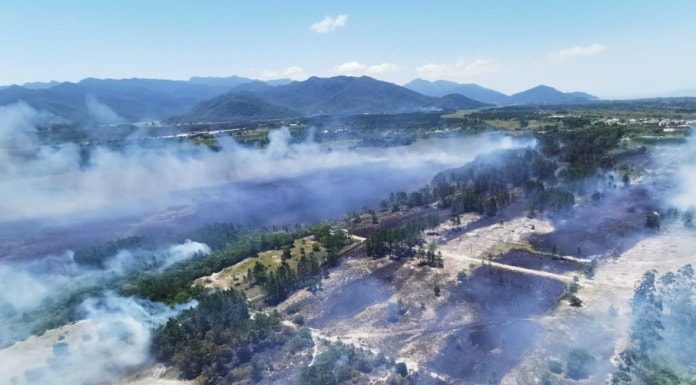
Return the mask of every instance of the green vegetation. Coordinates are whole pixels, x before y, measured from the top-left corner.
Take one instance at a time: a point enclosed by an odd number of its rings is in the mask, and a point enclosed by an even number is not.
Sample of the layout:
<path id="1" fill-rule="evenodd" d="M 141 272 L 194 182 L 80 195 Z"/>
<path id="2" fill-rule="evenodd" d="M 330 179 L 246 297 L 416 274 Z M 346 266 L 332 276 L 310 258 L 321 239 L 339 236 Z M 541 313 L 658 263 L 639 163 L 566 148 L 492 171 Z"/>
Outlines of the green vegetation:
<path id="1" fill-rule="evenodd" d="M 186 379 L 199 378 L 203 384 L 219 384 L 228 383 L 231 369 L 251 361 L 254 354 L 260 351 L 284 344 L 288 339 L 288 335 L 283 333 L 277 314 L 257 313 L 251 318 L 243 294 L 233 290 L 215 292 L 199 298 L 199 306 L 185 311 L 177 317 L 170 319 L 156 334 L 154 349 L 159 359 L 177 367 Z"/>
<path id="2" fill-rule="evenodd" d="M 131 295 L 135 295 L 155 301 L 170 303 L 180 303 L 201 295 L 203 291 L 202 286 L 192 284 L 198 278 L 209 275 L 257 254 L 263 250 L 277 249 L 290 244 L 296 239 L 308 235 L 309 229 L 301 228 L 292 232 L 270 232 L 266 231 L 246 232 L 239 234 L 225 247 L 207 256 L 185 263 L 176 265 L 160 274 L 154 274 L 146 272 L 133 277 L 122 287 L 124 292 Z"/>
<path id="3" fill-rule="evenodd" d="M 106 260 L 114 256 L 121 250 L 129 249 L 131 250 L 135 249 L 152 248 L 156 246 L 155 241 L 144 237 L 135 236 L 116 239 L 102 244 L 76 250 L 72 259 L 78 264 L 101 268 L 103 268 Z"/>
<path id="4" fill-rule="evenodd" d="M 443 207 L 451 207 L 453 216 L 468 212 L 476 212 L 481 214 L 494 215 L 516 197 L 516 189 L 524 188 L 525 194 L 529 201 L 531 210 L 554 212 L 568 210 L 575 203 L 573 194 L 558 186 L 546 187 L 546 184 L 552 185 L 556 182 L 554 172 L 557 167 L 556 163 L 533 150 L 509 150 L 478 158 L 466 166 L 441 173 L 434 178 L 433 196 L 437 197 Z"/>
<path id="5" fill-rule="evenodd" d="M 696 385 L 696 376 L 693 365 L 693 359 L 696 355 L 696 317 L 696 303 L 693 299 L 696 295 L 696 278 L 692 265 L 686 265 L 675 273 L 669 272 L 659 277 L 655 271 L 649 271 L 645 273 L 641 282 L 636 286 L 631 304 L 633 317 L 630 347 L 620 354 L 619 371 L 612 375 L 612 384 L 685 385 Z"/>
<path id="6" fill-rule="evenodd" d="M 566 376 L 571 379 L 578 380 L 588 378 L 593 373 L 596 363 L 596 359 L 587 351 L 583 349 L 573 349 L 568 353 L 566 363 Z"/>
<path id="7" fill-rule="evenodd" d="M 380 368 L 386 370 L 392 369 L 399 377 L 406 377 L 408 371 L 405 364 L 392 361 L 381 355 L 376 355 L 364 350 L 356 348 L 351 345 L 345 345 L 339 342 L 329 345 L 326 351 L 317 356 L 313 365 L 304 367 L 300 377 L 300 385 L 336 385 L 351 382 L 360 383 L 358 380 L 362 374 L 372 373 Z"/>
<path id="8" fill-rule="evenodd" d="M 388 256 L 394 259 L 406 258 L 415 255 L 415 247 L 423 244 L 423 240 L 421 234 L 423 230 L 436 226 L 439 222 L 437 215 L 430 215 L 426 220 L 410 222 L 403 226 L 391 229 L 383 230 L 376 233 L 367 238 L 366 243 L 366 251 L 367 255 L 377 258 Z"/>
<path id="9" fill-rule="evenodd" d="M 344 231 L 331 229 L 329 225 L 318 225 L 311 229 L 313 237 L 327 250 L 326 255 L 311 251 L 306 253 L 304 248 L 301 248 L 301 256 L 297 260 L 295 269 L 284 259 L 275 270 L 266 269 L 260 265 L 256 265 L 252 273 L 253 282 L 263 286 L 266 292 L 266 301 L 271 304 L 276 304 L 286 299 L 289 294 L 299 287 L 304 286 L 313 291 L 318 290 L 321 282 L 316 277 L 324 266 L 335 266 L 341 249 L 350 244 L 350 240 Z"/>

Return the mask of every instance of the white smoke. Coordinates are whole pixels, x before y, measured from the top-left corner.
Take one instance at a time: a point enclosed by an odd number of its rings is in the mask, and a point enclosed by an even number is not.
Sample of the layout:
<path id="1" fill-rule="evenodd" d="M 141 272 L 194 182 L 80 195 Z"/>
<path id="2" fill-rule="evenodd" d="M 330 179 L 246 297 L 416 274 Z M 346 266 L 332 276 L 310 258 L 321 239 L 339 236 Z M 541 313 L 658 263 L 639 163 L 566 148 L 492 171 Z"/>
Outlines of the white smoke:
<path id="1" fill-rule="evenodd" d="M 60 255 L 48 256 L 31 262 L 19 263 L 0 263 L 0 347 L 12 342 L 25 338 L 31 334 L 31 326 L 24 315 L 40 311 L 51 304 L 58 303 L 62 298 L 80 290 L 105 287 L 116 279 L 135 270 L 161 270 L 172 265 L 192 258 L 196 256 L 209 254 L 211 250 L 206 244 L 188 240 L 183 243 L 168 246 L 155 250 L 121 250 L 107 260 L 104 269 L 90 268 L 84 267 L 74 262 L 72 252 L 68 251 Z"/>
<path id="2" fill-rule="evenodd" d="M 202 243 L 186 240 L 184 243 L 176 245 L 157 251 L 148 251 L 138 250 L 134 251 L 128 250 L 121 250 L 114 256 L 107 261 L 106 265 L 107 271 L 120 275 L 123 275 L 139 267 L 145 268 L 155 266 L 159 270 L 163 270 L 175 264 L 189 259 L 197 255 L 206 255 L 211 253 L 211 248 Z"/>
<path id="3" fill-rule="evenodd" d="M 55 385 L 77 385 L 113 382 L 148 363 L 152 359 L 149 352 L 152 336 L 152 330 L 183 310 L 196 305 L 194 301 L 172 309 L 162 304 L 131 298 L 120 297 L 112 293 L 108 293 L 102 297 L 88 299 L 81 304 L 80 311 L 84 316 L 84 320 L 49 332 L 41 336 L 36 336 L 0 351 L 0 385 L 27 385 L 32 384 Z"/>
<path id="4" fill-rule="evenodd" d="M 387 168 L 403 169 L 430 164 L 438 164 L 444 167 L 461 165 L 482 154 L 501 148 L 528 146 L 532 142 L 493 135 L 472 136 L 435 145 L 425 142 L 403 148 L 370 149 L 354 150 L 347 148 L 331 149 L 309 141 L 291 144 L 289 130 L 285 128 L 270 132 L 270 144 L 264 148 L 251 148 L 240 145 L 230 138 L 220 138 L 222 150 L 217 152 L 189 143 L 157 147 L 132 144 L 119 151 L 101 147 L 92 150 L 87 163 L 81 162 L 80 148 L 76 145 L 42 146 L 34 126 L 43 116 L 23 103 L 0 108 L 0 143 L 6 148 L 0 157 L 3 161 L 0 171 L 0 221 L 62 217 L 73 214 L 95 212 L 101 215 L 118 211 L 161 208 L 179 202 L 172 196 L 177 192 L 234 182 L 253 181 L 268 181 L 346 167 L 360 167 L 370 165 L 381 165 Z"/>
<path id="5" fill-rule="evenodd" d="M 98 100 L 95 96 L 90 95 L 86 97 L 86 105 L 88 113 L 92 121 L 98 124 L 113 124 L 126 123 L 126 120 L 120 116 L 109 107 Z"/>
<path id="6" fill-rule="evenodd" d="M 671 203 L 680 209 L 685 211 L 690 210 L 696 210 L 696 137 L 692 136 L 687 139 L 686 143 L 676 150 L 671 152 L 670 160 L 676 166 L 677 170 L 675 174 L 677 182 L 676 190 Z"/>

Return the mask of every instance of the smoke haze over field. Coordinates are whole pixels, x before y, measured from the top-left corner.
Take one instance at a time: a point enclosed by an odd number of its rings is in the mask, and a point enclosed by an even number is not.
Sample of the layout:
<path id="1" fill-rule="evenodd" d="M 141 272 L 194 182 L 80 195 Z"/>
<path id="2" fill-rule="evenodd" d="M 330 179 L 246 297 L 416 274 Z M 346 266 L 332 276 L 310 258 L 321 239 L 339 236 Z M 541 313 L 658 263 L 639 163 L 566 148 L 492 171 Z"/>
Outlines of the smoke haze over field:
<path id="1" fill-rule="evenodd" d="M 162 304 L 131 298 L 127 298 L 108 293 L 103 296 L 88 299 L 82 303 L 79 310 L 85 320 L 53 331 L 41 337 L 35 337 L 0 351 L 0 385 L 20 385 L 31 384 L 60 385 L 76 385 L 113 382 L 131 371 L 140 367 L 150 360 L 150 345 L 153 328 L 164 323 L 182 310 L 195 305 L 195 303 L 189 303 L 170 308 Z"/>
<path id="2" fill-rule="evenodd" d="M 186 203 L 181 194 L 175 200 L 173 193 L 230 183 L 253 182 L 270 182 L 324 171 L 374 166 L 407 172 L 415 168 L 437 165 L 441 167 L 461 164 L 481 154 L 498 149 L 531 144 L 526 142 L 496 135 L 473 136 L 444 145 L 432 146 L 423 145 L 375 150 L 329 149 L 308 140 L 302 143 L 290 144 L 290 132 L 285 128 L 269 133 L 270 144 L 264 148 L 250 148 L 239 145 L 230 138 L 219 138 L 222 150 L 218 152 L 211 151 L 207 147 L 184 143 L 178 145 L 144 146 L 132 142 L 119 151 L 103 147 L 92 148 L 86 162 L 78 145 L 42 146 L 36 126 L 48 117 L 21 103 L 0 108 L 0 145 L 3 149 L 0 188 L 0 222 L 66 216 L 91 212 L 97 216 Z"/>
<path id="3" fill-rule="evenodd" d="M 676 192 L 673 197 L 671 203 L 681 210 L 696 210 L 696 136 L 690 136 L 684 144 L 664 155 L 670 162 L 665 164 L 676 168 L 675 176 L 677 181 Z"/>
<path id="4" fill-rule="evenodd" d="M 37 315 L 33 312 L 40 312 L 79 291 L 107 287 L 116 279 L 135 270 L 160 270 L 179 262 L 184 261 L 198 255 L 210 254 L 210 247 L 199 242 L 187 241 L 182 243 L 163 247 L 156 250 L 120 250 L 106 261 L 104 269 L 88 268 L 74 262 L 72 250 L 59 255 L 52 255 L 28 262 L 0 263 L 0 346 L 4 346 L 19 339 L 25 338 L 30 335 Z M 30 315 L 30 322 L 25 318 L 24 314 Z"/>
<path id="5" fill-rule="evenodd" d="M 50 224 L 55 219 L 75 218 L 65 235 L 89 233 L 87 221 L 114 221 L 119 214 L 152 215 L 175 205 L 192 207 L 201 224 L 213 219 L 253 224 L 286 223 L 317 220 L 376 203 L 392 191 L 419 187 L 444 168 L 461 165 L 482 154 L 501 149 L 533 145 L 533 141 L 489 134 L 450 139 L 421 141 L 409 146 L 382 148 L 331 148 L 314 142 L 311 133 L 304 142 L 293 143 L 288 128 L 271 131 L 267 147 L 244 147 L 228 137 L 218 138 L 222 149 L 218 152 L 189 142 L 173 144 L 130 141 L 118 150 L 105 147 L 92 147 L 86 157 L 83 149 L 72 143 L 46 147 L 40 139 L 41 129 L 52 117 L 21 103 L 0 108 L 0 196 L 0 224 L 11 227 L 16 223 Z M 81 322 L 63 327 L 65 340 L 53 340 L 48 336 L 36 343 L 27 340 L 0 351 L 7 367 L 0 366 L 1 372 L 11 374 L 13 383 L 82 384 L 111 380 L 149 360 L 150 330 L 175 313 L 164 305 L 107 294 L 90 296 L 79 307 Z M 136 269 L 161 270 L 173 264 L 211 251 L 205 244 L 188 241 L 154 250 L 120 250 L 106 261 L 103 269 L 83 267 L 74 262 L 72 252 L 53 242 L 46 242 L 50 255 L 26 261 L 10 261 L 0 264 L 0 342 L 3 346 L 30 336 L 36 320 L 27 323 L 25 313 L 37 318 L 42 308 L 61 301 L 75 291 L 108 288 L 111 282 Z M 95 100 L 86 100 L 95 122 L 112 123 L 119 121 L 106 106 Z M 15 251 L 18 237 L 11 236 L 7 251 Z M 29 244 L 41 243 L 40 238 L 27 237 Z M 46 237 L 62 238 L 61 233 L 48 232 Z M 113 238 L 115 234 L 106 226 L 104 233 Z M 81 238 L 76 246 L 90 240 Z"/>

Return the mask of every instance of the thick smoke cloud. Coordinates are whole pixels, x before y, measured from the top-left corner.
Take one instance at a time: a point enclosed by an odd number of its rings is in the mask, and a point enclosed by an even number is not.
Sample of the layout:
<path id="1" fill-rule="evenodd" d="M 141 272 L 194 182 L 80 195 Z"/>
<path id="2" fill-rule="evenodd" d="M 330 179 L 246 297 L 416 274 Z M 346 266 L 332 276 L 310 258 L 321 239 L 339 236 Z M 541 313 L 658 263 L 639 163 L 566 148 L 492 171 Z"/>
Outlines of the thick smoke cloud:
<path id="1" fill-rule="evenodd" d="M 106 287 L 115 280 L 134 270 L 160 270 L 198 255 L 205 255 L 211 252 L 208 246 L 199 242 L 188 241 L 169 246 L 156 250 L 121 250 L 107 260 L 104 269 L 82 267 L 73 261 L 73 252 L 68 251 L 59 255 L 48 256 L 28 262 L 0 263 L 0 347 L 5 346 L 15 341 L 25 338 L 31 334 L 32 323 L 25 318 L 29 315 L 31 320 L 42 317 L 38 313 L 64 298 L 80 290 Z"/>
<path id="2" fill-rule="evenodd" d="M 676 191 L 672 198 L 671 203 L 682 211 L 696 210 L 696 136 L 690 136 L 686 141 L 686 143 L 676 148 L 666 149 L 660 158 L 665 166 L 670 166 L 676 169 L 675 175 L 676 183 Z"/>
<path id="3" fill-rule="evenodd" d="M 289 130 L 283 129 L 271 132 L 269 145 L 263 148 L 251 148 L 239 145 L 230 138 L 221 138 L 222 150 L 217 152 L 189 143 L 166 146 L 131 144 L 118 151 L 103 147 L 93 148 L 86 163 L 80 149 L 77 145 L 42 146 L 35 126 L 47 117 L 23 104 L 0 107 L 0 145 L 4 148 L 0 170 L 0 222 L 15 220 L 61 217 L 79 213 L 98 212 L 100 216 L 106 213 L 135 211 L 183 203 L 180 193 L 176 200 L 173 193 L 229 183 L 272 181 L 344 168 L 368 167 L 376 165 L 398 171 L 430 164 L 446 166 L 459 165 L 479 155 L 496 149 L 530 144 L 494 135 L 473 136 L 444 147 L 423 145 L 400 148 L 354 150 L 346 148 L 331 149 L 309 141 L 291 144 Z"/>
<path id="4" fill-rule="evenodd" d="M 162 304 L 131 298 L 120 297 L 110 292 L 101 297 L 87 299 L 80 307 L 84 320 L 50 332 L 40 337 L 35 337 L 0 351 L 0 385 L 42 384 L 47 385 L 75 385 L 105 383 L 112 383 L 124 375 L 146 364 L 151 358 L 149 352 L 153 329 L 182 310 L 196 305 L 190 302 L 172 309 Z"/>
<path id="5" fill-rule="evenodd" d="M 534 145 L 532 141 L 487 134 L 456 139 L 424 141 L 405 147 L 375 148 L 355 148 L 314 143 L 312 134 L 304 142 L 294 143 L 287 128 L 269 133 L 269 144 L 263 148 L 242 146 L 229 137 L 219 138 L 221 150 L 216 151 L 188 142 L 168 144 L 156 139 L 131 141 L 118 150 L 105 147 L 92 148 L 87 155 L 81 147 L 70 143 L 51 146 L 42 144 L 40 127 L 45 126 L 52 117 L 21 103 L 0 108 L 0 225 L 20 229 L 14 222 L 42 224 L 71 217 L 76 221 L 99 219 L 110 220 L 120 214 L 155 213 L 176 205 L 201 205 L 217 199 L 234 208 L 232 221 L 255 223 L 260 216 L 271 217 L 281 223 L 310 220 L 322 215 L 338 215 L 382 199 L 390 191 L 422 185 L 441 169 L 462 165 L 480 155 L 500 149 Z M 80 307 L 80 322 L 51 331 L 41 337 L 31 337 L 0 351 L 0 384 L 88 384 L 109 382 L 148 362 L 152 327 L 164 322 L 178 310 L 146 301 L 107 294 L 87 299 Z M 154 251 L 122 250 L 108 260 L 104 269 L 86 268 L 74 263 L 72 252 L 66 251 L 51 240 L 46 245 L 52 255 L 27 261 L 0 263 L 0 347 L 30 336 L 32 324 L 26 321 L 24 314 L 38 314 L 43 307 L 59 301 L 71 292 L 91 287 L 103 288 L 134 269 L 160 269 L 210 251 L 206 245 L 191 241 Z M 87 100 L 95 121 L 117 122 L 117 116 L 113 116 L 96 100 Z M 83 225 L 71 234 L 90 233 Z M 10 242 L 8 249 L 12 255 L 19 242 Z M 20 237 L 24 230 L 15 230 Z M 0 238 L 0 258 L 3 251 Z"/>

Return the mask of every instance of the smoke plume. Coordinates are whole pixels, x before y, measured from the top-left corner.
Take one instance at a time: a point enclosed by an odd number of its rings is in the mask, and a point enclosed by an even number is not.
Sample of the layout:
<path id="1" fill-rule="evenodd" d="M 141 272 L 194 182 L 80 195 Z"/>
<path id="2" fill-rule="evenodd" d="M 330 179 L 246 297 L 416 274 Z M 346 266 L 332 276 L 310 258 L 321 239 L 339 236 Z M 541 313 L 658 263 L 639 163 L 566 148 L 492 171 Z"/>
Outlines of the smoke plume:
<path id="1" fill-rule="evenodd" d="M 313 142 L 291 143 L 290 131 L 286 128 L 270 132 L 268 146 L 261 148 L 242 146 L 229 137 L 218 139 L 223 150 L 213 151 L 204 146 L 196 146 L 190 142 L 168 145 L 156 142 L 144 145 L 142 141 L 130 143 L 118 150 L 105 147 L 92 148 L 86 160 L 81 147 L 74 144 L 51 146 L 42 145 L 36 126 L 45 116 L 22 103 L 0 108 L 0 145 L 3 149 L 0 171 L 0 222 L 56 217 L 61 218 L 75 214 L 101 215 L 155 209 L 188 202 L 178 192 L 232 183 L 253 182 L 267 182 L 319 173 L 323 171 L 378 166 L 386 172 L 407 172 L 415 167 L 421 170 L 427 166 L 447 167 L 462 164 L 481 154 L 497 149 L 526 145 L 531 143 L 495 135 L 473 136 L 444 145 L 428 143 L 401 148 L 371 149 L 329 148 Z"/>

